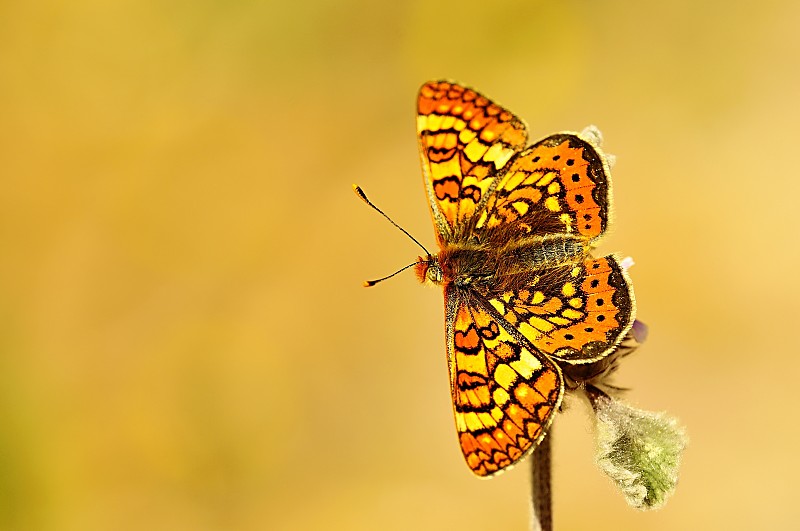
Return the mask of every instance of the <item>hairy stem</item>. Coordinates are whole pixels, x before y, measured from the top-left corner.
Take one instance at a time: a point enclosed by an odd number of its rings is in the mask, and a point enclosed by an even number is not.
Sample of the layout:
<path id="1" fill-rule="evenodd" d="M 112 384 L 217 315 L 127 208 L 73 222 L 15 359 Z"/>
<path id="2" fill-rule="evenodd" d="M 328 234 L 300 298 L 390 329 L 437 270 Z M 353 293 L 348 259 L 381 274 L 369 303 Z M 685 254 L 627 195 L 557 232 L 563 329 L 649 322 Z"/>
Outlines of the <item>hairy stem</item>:
<path id="1" fill-rule="evenodd" d="M 551 462 L 551 442 L 553 426 L 534 451 L 531 460 L 531 490 L 533 515 L 532 526 L 532 531 L 552 531 L 553 527 L 552 520 Z"/>

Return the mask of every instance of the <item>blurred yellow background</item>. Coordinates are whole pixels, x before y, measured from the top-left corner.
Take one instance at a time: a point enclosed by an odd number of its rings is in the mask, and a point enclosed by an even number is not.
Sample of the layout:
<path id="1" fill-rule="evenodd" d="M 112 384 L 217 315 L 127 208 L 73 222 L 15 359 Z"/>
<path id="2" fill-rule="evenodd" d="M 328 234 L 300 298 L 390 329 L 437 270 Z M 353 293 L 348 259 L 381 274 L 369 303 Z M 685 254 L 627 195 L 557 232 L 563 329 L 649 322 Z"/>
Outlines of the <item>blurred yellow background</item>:
<path id="1" fill-rule="evenodd" d="M 594 123 L 605 133 L 605 150 L 614 154 L 615 227 L 600 250 L 632 255 L 640 318 L 650 325 L 650 339 L 618 374 L 630 402 L 648 410 L 667 410 L 681 419 L 691 435 L 677 492 L 661 512 L 633 511 L 593 463 L 593 439 L 586 407 L 575 400 L 554 427 L 555 529 L 789 529 L 795 525 L 800 436 L 794 380 L 800 367 L 797 325 L 800 92 L 800 2 L 744 2 L 502 1 L 312 2 L 130 1 L 0 2 L 0 332 L 0 528 L 11 530 L 286 530 L 527 529 L 528 469 L 524 465 L 490 482 L 473 479 L 458 450 L 448 392 L 440 292 L 419 288 L 410 272 L 367 291 L 359 283 L 389 273 L 414 259 L 418 248 L 357 200 L 349 185 L 359 182 L 376 203 L 430 247 L 434 240 L 420 175 L 415 134 L 415 94 L 422 81 L 446 77 L 472 85 L 527 120 L 532 139 Z"/>

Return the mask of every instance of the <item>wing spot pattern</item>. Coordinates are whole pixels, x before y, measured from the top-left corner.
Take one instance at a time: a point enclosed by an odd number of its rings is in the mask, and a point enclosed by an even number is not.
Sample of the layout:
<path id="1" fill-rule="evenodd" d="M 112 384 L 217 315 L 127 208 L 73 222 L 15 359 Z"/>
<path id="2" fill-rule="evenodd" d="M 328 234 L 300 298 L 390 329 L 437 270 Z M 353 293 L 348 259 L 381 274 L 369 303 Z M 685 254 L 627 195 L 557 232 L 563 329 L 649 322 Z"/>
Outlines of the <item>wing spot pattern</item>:
<path id="1" fill-rule="evenodd" d="M 493 305 L 507 320 L 517 322 L 517 329 L 541 352 L 564 359 L 593 359 L 611 350 L 632 320 L 632 309 L 627 287 L 618 264 L 608 257 L 588 259 L 579 266 L 563 266 L 559 274 L 536 286 L 543 288 L 533 291 L 521 290 L 499 294 L 491 299 Z"/>
<path id="2" fill-rule="evenodd" d="M 501 225 L 512 225 L 522 234 L 574 233 L 587 238 L 598 237 L 605 229 L 607 202 L 607 178 L 601 156 L 592 146 L 575 136 L 565 134 L 548 137 L 515 157 L 497 186 L 496 192 L 487 202 L 486 209 L 476 226 L 478 230 L 488 230 Z M 517 213 L 511 205 L 522 198 L 528 199 L 530 205 L 524 214 Z"/>

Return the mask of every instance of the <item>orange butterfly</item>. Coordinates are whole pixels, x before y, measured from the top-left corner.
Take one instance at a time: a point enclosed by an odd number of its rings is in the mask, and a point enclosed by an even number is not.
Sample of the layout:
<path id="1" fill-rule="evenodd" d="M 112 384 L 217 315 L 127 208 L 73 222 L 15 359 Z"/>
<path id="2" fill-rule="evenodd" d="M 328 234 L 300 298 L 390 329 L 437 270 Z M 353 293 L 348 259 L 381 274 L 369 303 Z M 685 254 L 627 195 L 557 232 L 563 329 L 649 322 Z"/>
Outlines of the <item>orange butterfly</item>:
<path id="1" fill-rule="evenodd" d="M 425 83 L 419 92 L 417 125 L 424 180 L 440 250 L 436 255 L 428 253 L 413 264 L 419 280 L 444 287 L 446 339 L 451 391 L 460 446 L 469 468 L 478 476 L 489 476 L 507 469 L 531 452 L 545 435 L 567 389 L 595 381 L 613 367 L 618 347 L 634 323 L 635 305 L 630 280 L 616 256 L 593 257 L 591 251 L 608 224 L 610 199 L 609 164 L 591 138 L 572 133 L 553 134 L 526 148 L 528 130 L 520 118 L 473 90 L 445 80 Z M 364 201 L 370 202 L 359 188 L 355 188 Z"/>

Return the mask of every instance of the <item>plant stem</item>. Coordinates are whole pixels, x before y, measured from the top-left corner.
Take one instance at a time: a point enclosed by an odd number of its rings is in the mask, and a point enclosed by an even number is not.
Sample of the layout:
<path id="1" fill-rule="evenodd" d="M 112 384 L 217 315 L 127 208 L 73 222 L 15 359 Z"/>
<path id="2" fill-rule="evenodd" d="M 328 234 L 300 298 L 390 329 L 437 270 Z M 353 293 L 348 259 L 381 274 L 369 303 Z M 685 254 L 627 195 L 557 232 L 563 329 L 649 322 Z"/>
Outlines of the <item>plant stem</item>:
<path id="1" fill-rule="evenodd" d="M 553 428 L 551 424 L 550 430 L 534 451 L 531 460 L 531 489 L 533 516 L 532 531 L 552 531 L 553 527 L 552 520 L 551 461 L 551 441 Z"/>

